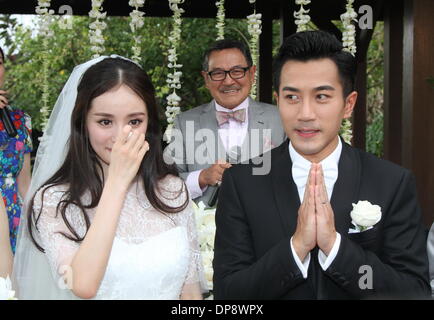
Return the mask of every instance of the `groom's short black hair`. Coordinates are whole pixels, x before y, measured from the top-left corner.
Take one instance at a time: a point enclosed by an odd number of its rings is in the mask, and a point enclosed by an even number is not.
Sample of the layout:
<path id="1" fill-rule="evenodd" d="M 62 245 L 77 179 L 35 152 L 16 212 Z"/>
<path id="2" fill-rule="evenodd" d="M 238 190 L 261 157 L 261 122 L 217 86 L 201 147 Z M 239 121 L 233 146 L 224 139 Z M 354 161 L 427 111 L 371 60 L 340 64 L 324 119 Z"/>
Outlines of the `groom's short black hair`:
<path id="1" fill-rule="evenodd" d="M 292 60 L 306 62 L 312 60 L 327 58 L 331 59 L 337 66 L 343 90 L 344 98 L 354 90 L 354 86 L 356 70 L 356 60 L 352 54 L 344 50 L 341 42 L 333 35 L 324 31 L 316 30 L 318 31 L 306 31 L 293 34 L 285 39 L 282 44 L 277 55 L 275 56 L 273 64 L 273 80 L 274 88 L 277 94 L 279 93 L 281 70 L 286 62 Z"/>
<path id="2" fill-rule="evenodd" d="M 0 55 L 4 63 L 5 58 L 4 55 L 4 53 L 1 47 L 0 48 Z"/>
<path id="3" fill-rule="evenodd" d="M 243 55 L 244 56 L 249 67 L 253 65 L 251 54 L 249 48 L 242 42 L 238 40 L 230 39 L 222 39 L 224 40 L 219 40 L 213 43 L 205 52 L 203 58 L 202 71 L 208 71 L 209 63 L 209 57 L 213 51 L 220 51 L 226 49 L 232 49 L 234 48 L 240 50 Z"/>

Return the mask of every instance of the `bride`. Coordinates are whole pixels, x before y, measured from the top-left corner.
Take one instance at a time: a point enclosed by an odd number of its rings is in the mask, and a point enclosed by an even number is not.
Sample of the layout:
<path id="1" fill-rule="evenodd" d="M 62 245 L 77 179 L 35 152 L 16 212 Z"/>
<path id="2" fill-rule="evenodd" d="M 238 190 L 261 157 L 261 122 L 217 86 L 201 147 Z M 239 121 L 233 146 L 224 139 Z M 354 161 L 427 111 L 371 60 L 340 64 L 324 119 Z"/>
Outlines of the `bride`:
<path id="1" fill-rule="evenodd" d="M 176 169 L 163 161 L 159 123 L 154 89 L 147 74 L 134 63 L 121 57 L 114 56 L 97 58 L 75 68 L 57 101 L 37 155 L 28 206 L 27 222 L 21 226 L 14 274 L 19 299 L 91 299 L 201 299 L 203 275 L 193 212 L 185 185 L 178 175 Z"/>

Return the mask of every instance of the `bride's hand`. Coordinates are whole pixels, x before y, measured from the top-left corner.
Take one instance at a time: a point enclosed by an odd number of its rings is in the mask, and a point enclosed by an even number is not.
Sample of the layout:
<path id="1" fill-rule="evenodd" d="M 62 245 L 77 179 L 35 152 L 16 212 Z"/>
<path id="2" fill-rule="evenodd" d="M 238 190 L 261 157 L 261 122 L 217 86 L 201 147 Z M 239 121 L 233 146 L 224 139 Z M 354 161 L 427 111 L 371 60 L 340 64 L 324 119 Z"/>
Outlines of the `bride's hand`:
<path id="1" fill-rule="evenodd" d="M 116 139 L 111 152 L 111 158 L 109 168 L 108 179 L 114 182 L 121 187 L 128 188 L 128 187 L 137 174 L 141 162 L 144 156 L 149 149 L 149 145 L 147 141 L 145 141 L 145 136 L 143 133 L 139 133 L 132 130 L 131 126 L 127 125 L 122 130 L 121 134 Z"/>

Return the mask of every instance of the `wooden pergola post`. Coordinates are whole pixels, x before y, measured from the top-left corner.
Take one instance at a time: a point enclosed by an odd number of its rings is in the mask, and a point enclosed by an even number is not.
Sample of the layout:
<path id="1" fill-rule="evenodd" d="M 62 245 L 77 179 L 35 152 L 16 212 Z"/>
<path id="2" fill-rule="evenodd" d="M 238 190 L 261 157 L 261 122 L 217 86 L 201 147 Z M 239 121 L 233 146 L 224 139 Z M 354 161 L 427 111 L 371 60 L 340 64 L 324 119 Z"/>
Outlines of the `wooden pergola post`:
<path id="1" fill-rule="evenodd" d="M 403 29 L 404 33 L 403 50 L 403 88 L 402 92 L 403 106 L 402 157 L 402 164 L 415 174 L 419 198 L 426 225 L 432 225 L 434 218 L 434 172 L 433 168 L 434 160 L 434 86 L 427 79 L 434 76 L 434 57 L 432 53 L 434 46 L 434 21 L 433 17 L 434 9 L 434 0 L 404 0 L 404 18 Z"/>
<path id="2" fill-rule="evenodd" d="M 403 0 L 397 0 L 393 2 L 387 2 L 384 11 L 384 128 L 384 158 L 398 164 L 402 165 L 402 138 L 403 119 L 402 115 L 403 109 L 402 93 L 403 75 L 403 16 L 404 5 Z"/>

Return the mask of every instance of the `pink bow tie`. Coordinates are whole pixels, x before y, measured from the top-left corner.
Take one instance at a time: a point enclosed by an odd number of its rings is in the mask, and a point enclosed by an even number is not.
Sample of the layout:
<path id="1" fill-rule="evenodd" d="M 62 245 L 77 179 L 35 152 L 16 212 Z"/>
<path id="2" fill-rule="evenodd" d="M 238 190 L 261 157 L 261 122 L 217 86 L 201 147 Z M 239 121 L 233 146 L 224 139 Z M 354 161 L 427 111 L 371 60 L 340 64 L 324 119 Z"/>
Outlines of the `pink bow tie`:
<path id="1" fill-rule="evenodd" d="M 239 122 L 244 122 L 245 120 L 246 115 L 246 111 L 245 109 L 241 109 L 239 110 L 227 112 L 220 111 L 216 111 L 216 118 L 219 126 L 229 121 L 230 117 L 231 118 Z"/>

